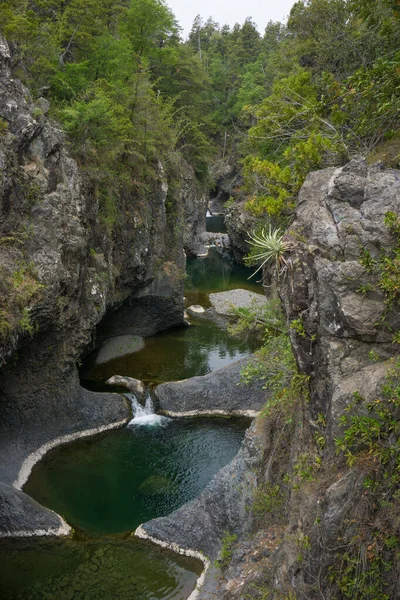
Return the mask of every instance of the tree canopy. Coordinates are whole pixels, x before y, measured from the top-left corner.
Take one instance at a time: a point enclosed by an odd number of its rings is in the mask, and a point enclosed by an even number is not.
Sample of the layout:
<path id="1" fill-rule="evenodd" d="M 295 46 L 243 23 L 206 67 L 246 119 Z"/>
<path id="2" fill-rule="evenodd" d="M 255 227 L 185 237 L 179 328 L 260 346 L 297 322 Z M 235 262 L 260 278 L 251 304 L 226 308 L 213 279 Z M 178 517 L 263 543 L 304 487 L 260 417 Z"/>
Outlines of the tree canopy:
<path id="1" fill-rule="evenodd" d="M 231 27 L 197 15 L 186 42 L 181 40 L 179 24 L 164 0 L 31 0 L 8 0 L 0 5 L 0 29 L 13 46 L 13 61 L 18 74 L 37 96 L 45 92 L 51 98 L 52 112 L 69 134 L 76 157 L 100 190 L 108 192 L 129 180 L 148 176 L 158 158 L 171 165 L 179 154 L 192 164 L 203 184 L 207 180 L 208 166 L 216 153 L 232 152 L 241 165 L 246 184 L 240 193 L 248 198 L 248 209 L 261 216 L 284 221 L 294 208 L 297 192 L 309 170 L 342 163 L 357 154 L 379 156 L 379 148 L 390 147 L 396 163 L 399 152 L 400 78 L 400 3 L 390 0 L 299 0 L 294 3 L 287 24 L 269 22 L 262 35 L 251 18 Z"/>

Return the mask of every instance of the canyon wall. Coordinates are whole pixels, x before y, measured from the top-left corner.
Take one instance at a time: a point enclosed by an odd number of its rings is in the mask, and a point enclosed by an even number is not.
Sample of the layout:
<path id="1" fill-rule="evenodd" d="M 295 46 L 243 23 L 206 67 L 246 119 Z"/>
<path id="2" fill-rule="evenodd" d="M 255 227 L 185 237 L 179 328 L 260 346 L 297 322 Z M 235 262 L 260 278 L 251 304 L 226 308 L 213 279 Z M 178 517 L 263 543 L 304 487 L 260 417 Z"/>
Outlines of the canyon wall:
<path id="1" fill-rule="evenodd" d="M 400 319 L 396 303 L 388 300 L 394 288 L 384 288 L 385 273 L 393 274 L 387 285 L 395 285 L 397 235 L 386 214 L 400 212 L 400 172 L 377 165 L 369 169 L 363 159 L 356 159 L 341 168 L 332 168 L 309 174 L 300 192 L 295 219 L 284 236 L 291 248 L 286 254 L 288 269 L 280 275 L 277 285 L 285 312 L 298 374 L 291 397 L 270 402 L 247 434 L 240 454 L 216 476 L 199 498 L 169 516 L 146 523 L 140 531 L 160 540 L 201 552 L 212 560 L 198 598 L 205 600 L 242 600 L 246 598 L 296 599 L 381 598 L 399 598 L 398 575 L 399 504 L 396 481 L 398 453 L 398 420 L 396 398 L 400 378 L 396 363 L 399 353 L 393 335 L 400 330 Z"/>
<path id="2" fill-rule="evenodd" d="M 168 175 L 160 162 L 154 166 L 156 174 L 144 191 L 116 190 L 112 208 L 106 211 L 97 190 L 72 158 L 66 138 L 59 125 L 48 117 L 49 103 L 44 97 L 33 101 L 30 93 L 12 73 L 12 56 L 5 40 L 0 38 L 0 385 L 0 435 L 2 498 L 0 525 L 3 534 L 46 529 L 43 519 L 24 519 L 32 501 L 10 486 L 20 487 L 24 477 L 21 466 L 27 471 L 34 458 L 33 454 L 56 439 L 119 425 L 129 417 L 129 408 L 119 395 L 92 393 L 80 387 L 76 364 L 83 353 L 94 344 L 93 335 L 104 316 L 120 310 L 125 328 L 145 336 L 183 322 L 183 284 L 185 273 L 184 244 L 196 246 L 196 234 L 205 218 L 205 204 L 191 168 L 183 163 L 180 191 L 171 200 Z M 54 514 L 47 511 L 50 529 L 54 530 Z"/>

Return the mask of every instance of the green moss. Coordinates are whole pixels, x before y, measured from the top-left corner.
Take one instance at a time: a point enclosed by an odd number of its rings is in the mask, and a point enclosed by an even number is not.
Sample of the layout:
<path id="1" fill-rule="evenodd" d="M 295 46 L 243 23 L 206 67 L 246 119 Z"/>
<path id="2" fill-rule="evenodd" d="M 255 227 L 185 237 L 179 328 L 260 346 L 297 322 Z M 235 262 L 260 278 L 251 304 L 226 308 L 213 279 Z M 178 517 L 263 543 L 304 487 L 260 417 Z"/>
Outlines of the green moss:
<path id="1" fill-rule="evenodd" d="M 367 472 L 364 481 L 363 500 L 369 511 L 353 521 L 352 527 L 353 535 L 348 539 L 342 541 L 342 550 L 337 556 L 337 562 L 331 569 L 331 581 L 336 583 L 344 597 L 359 600 L 388 600 L 392 597 L 389 584 L 390 576 L 395 580 L 399 561 L 399 543 L 398 516 L 400 504 L 400 359 L 393 359 L 385 380 L 380 397 L 366 404 L 360 394 L 355 392 L 354 401 L 346 410 L 340 421 L 344 431 L 344 435 L 336 440 L 337 451 L 345 455 L 349 467 L 360 463 Z M 358 409 L 363 402 L 363 412 Z"/>
<path id="2" fill-rule="evenodd" d="M 36 298 L 44 286 L 38 282 L 36 269 L 34 263 L 32 262 L 21 261 L 19 268 L 12 273 L 12 285 L 14 292 L 14 296 L 17 303 L 21 308 L 25 308 L 30 301 Z"/>
<path id="3" fill-rule="evenodd" d="M 22 316 L 19 322 L 19 326 L 22 330 L 23 331 L 31 335 L 33 335 L 35 331 L 35 328 L 32 323 L 31 320 L 29 309 L 25 307 L 22 312 Z"/>
<path id="4" fill-rule="evenodd" d="M 260 516 L 264 516 L 269 513 L 278 511 L 282 506 L 284 498 L 280 484 L 272 484 L 269 482 L 266 483 L 258 487 L 255 492 L 252 508 L 256 515 Z"/>

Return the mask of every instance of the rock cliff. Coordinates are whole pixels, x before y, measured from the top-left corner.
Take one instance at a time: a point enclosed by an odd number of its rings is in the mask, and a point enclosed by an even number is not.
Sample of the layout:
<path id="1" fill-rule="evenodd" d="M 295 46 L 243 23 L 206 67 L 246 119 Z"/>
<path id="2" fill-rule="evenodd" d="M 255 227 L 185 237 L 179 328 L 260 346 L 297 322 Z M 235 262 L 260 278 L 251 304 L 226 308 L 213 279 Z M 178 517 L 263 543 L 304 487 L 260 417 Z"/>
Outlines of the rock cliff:
<path id="1" fill-rule="evenodd" d="M 278 286 L 288 323 L 293 352 L 299 368 L 297 397 L 281 407 L 278 403 L 258 419 L 246 438 L 242 450 L 232 463 L 218 474 L 198 500 L 183 507 L 174 515 L 145 524 L 143 529 L 154 538 L 174 542 L 183 547 L 201 551 L 213 559 L 219 554 L 219 563 L 208 570 L 199 599 L 242 600 L 246 598 L 296 599 L 381 598 L 399 598 L 398 579 L 399 502 L 396 465 L 398 460 L 398 372 L 386 378 L 399 352 L 392 335 L 400 330 L 400 317 L 395 303 L 389 303 L 375 271 L 369 265 L 396 258 L 397 238 L 385 222 L 385 214 L 400 212 L 400 172 L 375 166 L 370 169 L 361 158 L 339 168 L 310 173 L 300 193 L 295 220 L 286 234 L 292 248 L 287 258 L 291 267 L 280 279 Z M 350 424 L 357 428 L 354 438 L 344 446 L 338 440 L 351 434 Z M 387 401 L 387 388 L 389 384 L 393 396 Z"/>
<path id="2" fill-rule="evenodd" d="M 125 328 L 141 335 L 147 335 L 183 322 L 183 284 L 185 269 L 184 242 L 196 244 L 192 236 L 198 231 L 206 210 L 190 166 L 183 165 L 181 192 L 175 195 L 172 212 L 168 176 L 161 164 L 155 165 L 156 175 L 144 193 L 122 190 L 113 201 L 112 219 L 103 214 L 96 191 L 71 157 L 66 139 L 59 126 L 48 117 L 49 103 L 42 97 L 34 102 L 29 92 L 12 74 L 12 57 L 6 41 L 0 37 L 0 386 L 0 434 L 2 501 L 0 520 L 3 534 L 46 529 L 45 518 L 33 519 L 29 527 L 22 515 L 24 508 L 31 514 L 41 512 L 25 495 L 8 486 L 20 486 L 37 452 L 41 453 L 56 439 L 67 439 L 85 430 L 93 431 L 122 424 L 129 416 L 129 409 L 121 397 L 113 394 L 95 394 L 82 389 L 79 384 L 76 363 L 90 344 L 97 325 L 116 308 L 121 310 Z M 48 511 L 48 530 L 55 531 L 54 514 Z"/>

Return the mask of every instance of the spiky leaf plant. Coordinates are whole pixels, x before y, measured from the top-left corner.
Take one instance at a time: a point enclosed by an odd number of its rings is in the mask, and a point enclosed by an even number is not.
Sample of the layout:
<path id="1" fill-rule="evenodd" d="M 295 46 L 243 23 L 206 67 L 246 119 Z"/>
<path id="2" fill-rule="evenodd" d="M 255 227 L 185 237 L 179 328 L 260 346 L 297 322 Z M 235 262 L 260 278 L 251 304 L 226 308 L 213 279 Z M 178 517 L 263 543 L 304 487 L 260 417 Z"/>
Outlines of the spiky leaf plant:
<path id="1" fill-rule="evenodd" d="M 264 227 L 259 235 L 254 233 L 249 234 L 250 239 L 246 241 L 253 247 L 255 253 L 251 253 L 251 260 L 257 262 L 262 262 L 252 276 L 259 272 L 267 263 L 273 263 L 278 277 L 284 272 L 293 266 L 289 257 L 285 256 L 292 248 L 291 242 L 283 239 L 283 235 L 279 229 L 272 230 L 270 225 L 268 233 Z"/>

